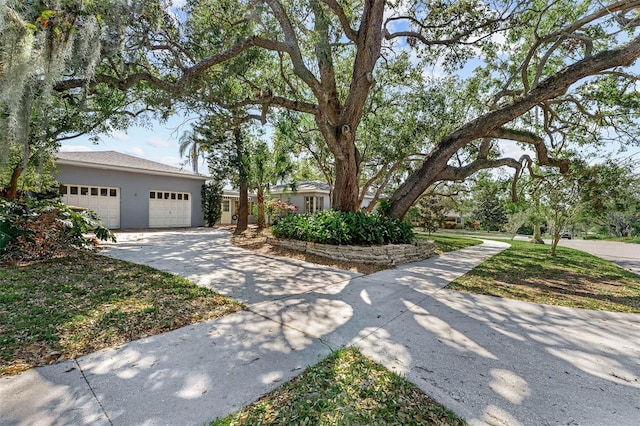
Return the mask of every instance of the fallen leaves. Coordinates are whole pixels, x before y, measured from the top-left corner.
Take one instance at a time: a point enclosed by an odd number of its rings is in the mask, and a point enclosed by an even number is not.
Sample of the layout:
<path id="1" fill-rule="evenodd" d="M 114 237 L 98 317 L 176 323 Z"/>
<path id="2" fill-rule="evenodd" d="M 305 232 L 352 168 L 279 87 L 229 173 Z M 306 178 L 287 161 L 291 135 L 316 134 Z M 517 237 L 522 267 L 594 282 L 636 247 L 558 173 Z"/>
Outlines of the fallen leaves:
<path id="1" fill-rule="evenodd" d="M 53 363 L 195 323 L 215 318 L 242 309 L 241 305 L 208 289 L 199 287 L 182 278 L 147 267 L 133 264 L 85 252 L 75 252 L 70 256 L 45 261 L 10 265 L 0 270 L 0 375 L 15 374 L 35 366 Z"/>

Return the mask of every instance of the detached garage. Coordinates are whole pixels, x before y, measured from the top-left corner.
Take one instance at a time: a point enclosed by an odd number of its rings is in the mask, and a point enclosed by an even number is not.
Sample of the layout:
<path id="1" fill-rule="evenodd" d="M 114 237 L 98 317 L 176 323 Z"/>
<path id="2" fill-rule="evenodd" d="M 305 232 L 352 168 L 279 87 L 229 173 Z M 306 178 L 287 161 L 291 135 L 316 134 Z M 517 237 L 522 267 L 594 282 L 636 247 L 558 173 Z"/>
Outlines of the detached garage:
<path id="1" fill-rule="evenodd" d="M 58 172 L 56 178 L 61 185 L 60 190 L 62 201 L 68 205 L 88 208 L 97 212 L 108 227 L 113 229 L 179 227 L 189 227 L 204 226 L 204 221 L 201 206 L 201 187 L 207 177 L 170 166 L 113 151 L 102 152 L 61 152 L 57 154 L 56 164 Z"/>

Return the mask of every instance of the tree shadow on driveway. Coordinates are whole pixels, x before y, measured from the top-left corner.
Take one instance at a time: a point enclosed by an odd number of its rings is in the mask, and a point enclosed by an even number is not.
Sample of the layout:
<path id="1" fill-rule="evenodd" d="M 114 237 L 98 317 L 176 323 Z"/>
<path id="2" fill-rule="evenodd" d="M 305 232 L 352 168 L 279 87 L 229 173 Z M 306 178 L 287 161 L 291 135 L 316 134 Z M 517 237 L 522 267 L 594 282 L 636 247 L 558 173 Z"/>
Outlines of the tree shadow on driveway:
<path id="1" fill-rule="evenodd" d="M 541 305 L 451 291 L 442 288 L 450 280 L 501 249 L 500 243 L 491 243 L 366 276 L 231 250 L 212 233 L 203 233 L 204 240 L 186 238 L 183 250 L 166 238 L 119 242 L 128 253 L 149 253 L 155 267 L 182 269 L 186 277 L 198 277 L 213 289 L 243 296 L 249 310 L 82 357 L 76 361 L 86 381 L 64 381 L 64 375 L 47 367 L 30 371 L 12 381 L 13 387 L 0 382 L 2 396 L 13 394 L 20 382 L 50 390 L 53 386 L 64 395 L 65 409 L 42 403 L 31 413 L 24 398 L 0 402 L 0 413 L 24 413 L 7 419 L 12 424 L 36 416 L 73 416 L 73 396 L 89 385 L 103 411 L 113 424 L 198 424 L 229 413 L 249 403 L 293 377 L 328 354 L 331 349 L 355 344 L 368 356 L 411 380 L 427 393 L 474 424 L 635 424 L 639 416 L 640 315 L 609 313 Z M 100 414 L 86 409 L 76 423 Z"/>

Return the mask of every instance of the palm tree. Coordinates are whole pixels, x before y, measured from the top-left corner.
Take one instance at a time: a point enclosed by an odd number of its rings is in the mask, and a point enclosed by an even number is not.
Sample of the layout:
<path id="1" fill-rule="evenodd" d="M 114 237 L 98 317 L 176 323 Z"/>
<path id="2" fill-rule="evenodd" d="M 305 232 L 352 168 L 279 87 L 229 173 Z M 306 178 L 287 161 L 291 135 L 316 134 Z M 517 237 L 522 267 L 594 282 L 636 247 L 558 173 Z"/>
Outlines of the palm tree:
<path id="1" fill-rule="evenodd" d="M 191 164 L 193 172 L 197 174 L 198 172 L 198 165 L 200 158 L 205 158 L 205 151 L 202 142 L 194 131 L 185 131 L 179 139 L 179 155 L 183 158 L 185 158 L 185 164 Z"/>

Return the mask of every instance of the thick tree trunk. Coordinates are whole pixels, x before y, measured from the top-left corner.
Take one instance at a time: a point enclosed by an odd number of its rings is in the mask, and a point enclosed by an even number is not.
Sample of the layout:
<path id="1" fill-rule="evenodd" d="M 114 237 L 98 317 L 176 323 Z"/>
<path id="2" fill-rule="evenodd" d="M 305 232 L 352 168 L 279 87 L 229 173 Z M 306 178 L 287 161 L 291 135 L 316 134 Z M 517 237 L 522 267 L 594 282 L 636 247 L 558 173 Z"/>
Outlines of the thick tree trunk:
<path id="1" fill-rule="evenodd" d="M 447 150 L 441 145 L 428 156 L 423 163 L 421 168 L 408 177 L 406 181 L 398 188 L 390 198 L 391 206 L 389 216 L 397 218 L 402 218 L 413 204 L 429 186 L 436 182 L 440 173 L 446 168 L 448 160 L 454 155 L 457 150 L 457 145 L 454 149 L 451 145 Z"/>
<path id="2" fill-rule="evenodd" d="M 556 255 L 557 250 L 557 246 L 561 237 L 559 232 L 555 232 L 553 235 L 552 242 L 551 253 L 554 258 Z"/>
<path id="3" fill-rule="evenodd" d="M 537 223 L 534 223 L 534 230 L 532 242 L 536 244 L 545 244 L 542 238 L 541 237 L 541 226 L 539 222 L 535 222 Z"/>
<path id="4" fill-rule="evenodd" d="M 18 181 L 23 171 L 23 164 L 21 160 L 14 168 L 11 176 L 9 184 L 6 189 L 5 198 L 10 201 L 15 200 L 18 194 Z"/>
<path id="5" fill-rule="evenodd" d="M 237 214 L 238 216 L 235 232 L 234 230 L 234 235 L 238 235 L 245 231 L 248 227 L 248 185 L 245 183 L 241 183 L 239 190 L 239 205 Z"/>
<path id="6" fill-rule="evenodd" d="M 353 154 L 343 159 L 336 158 L 335 165 L 335 170 L 336 174 L 332 202 L 332 209 L 347 212 L 356 212 L 359 208 L 359 196 L 357 176 L 358 176 L 357 165 L 354 152 Z"/>
<path id="7" fill-rule="evenodd" d="M 257 224 L 258 228 L 265 228 L 266 226 L 265 214 L 264 209 L 264 189 L 262 188 L 258 188 L 257 193 L 257 201 L 258 213 Z"/>
<path id="8" fill-rule="evenodd" d="M 238 216 L 236 227 L 233 235 L 238 235 L 245 231 L 248 227 L 248 201 L 249 179 L 249 175 L 244 158 L 245 153 L 244 142 L 240 128 L 235 128 L 233 132 L 236 148 L 236 152 L 238 164 L 239 184 L 239 205 L 237 214 Z"/>

